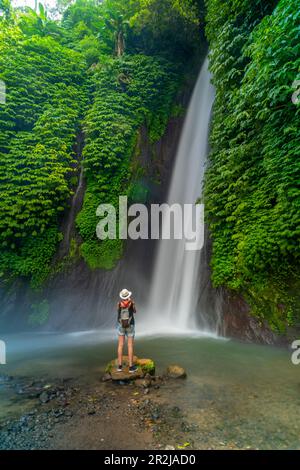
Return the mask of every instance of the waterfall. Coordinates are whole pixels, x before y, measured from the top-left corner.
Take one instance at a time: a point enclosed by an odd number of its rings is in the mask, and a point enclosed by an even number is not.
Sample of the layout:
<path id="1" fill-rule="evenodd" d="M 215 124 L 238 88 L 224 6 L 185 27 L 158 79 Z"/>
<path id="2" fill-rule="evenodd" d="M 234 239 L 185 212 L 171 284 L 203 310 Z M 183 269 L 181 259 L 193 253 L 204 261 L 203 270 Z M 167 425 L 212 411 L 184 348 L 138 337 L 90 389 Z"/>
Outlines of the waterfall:
<path id="1" fill-rule="evenodd" d="M 157 255 L 148 305 L 146 322 L 156 323 L 159 329 L 165 327 L 169 330 L 173 328 L 181 330 L 194 329 L 199 323 L 199 314 L 201 329 L 208 331 L 212 329 L 210 322 L 206 320 L 205 311 L 196 313 L 199 308 L 199 297 L 201 278 L 205 276 L 204 265 L 201 261 L 204 256 L 205 249 L 194 251 L 186 251 L 185 247 L 186 239 L 180 240 L 160 240 Z M 212 106 L 214 99 L 214 89 L 211 83 L 211 78 L 208 68 L 208 58 L 206 58 L 203 65 L 193 93 L 187 114 L 176 157 L 175 164 L 171 180 L 167 203 L 171 205 L 175 203 L 180 204 L 183 208 L 183 204 L 194 204 L 201 197 L 203 180 L 208 151 L 208 140 L 209 126 Z"/>

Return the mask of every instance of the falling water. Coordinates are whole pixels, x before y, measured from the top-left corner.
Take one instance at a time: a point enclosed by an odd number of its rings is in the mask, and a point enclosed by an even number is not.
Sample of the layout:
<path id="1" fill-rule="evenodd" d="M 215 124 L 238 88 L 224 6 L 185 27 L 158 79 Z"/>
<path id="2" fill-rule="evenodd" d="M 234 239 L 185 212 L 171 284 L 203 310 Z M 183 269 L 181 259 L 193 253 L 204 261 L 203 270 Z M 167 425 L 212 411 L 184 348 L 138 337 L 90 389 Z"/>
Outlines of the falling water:
<path id="1" fill-rule="evenodd" d="M 196 316 L 200 287 L 200 280 L 202 272 L 201 259 L 201 250 L 195 251 L 185 251 L 185 238 L 181 240 L 160 240 L 157 258 L 153 276 L 153 282 L 150 292 L 148 320 L 150 318 L 159 325 L 182 330 L 196 328 Z M 168 197 L 168 204 L 194 204 L 201 197 L 203 180 L 208 150 L 208 136 L 211 111 L 214 98 L 214 89 L 210 81 L 211 77 L 208 68 L 208 58 L 203 65 L 190 102 L 177 154 Z M 200 326 L 205 330 L 212 330 L 204 315 Z"/>

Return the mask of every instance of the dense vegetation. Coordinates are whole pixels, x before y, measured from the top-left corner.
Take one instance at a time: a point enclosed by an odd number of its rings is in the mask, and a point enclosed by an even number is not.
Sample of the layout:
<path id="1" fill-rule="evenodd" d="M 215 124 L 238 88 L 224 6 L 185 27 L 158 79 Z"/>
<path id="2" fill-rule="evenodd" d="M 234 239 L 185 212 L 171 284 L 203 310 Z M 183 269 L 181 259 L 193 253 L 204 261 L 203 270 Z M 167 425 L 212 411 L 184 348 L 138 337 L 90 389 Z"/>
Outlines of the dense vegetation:
<path id="1" fill-rule="evenodd" d="M 299 38 L 300 2 L 287 0 L 262 2 L 258 0 L 207 0 L 207 35 L 211 45 L 211 67 L 217 92 L 211 141 L 212 145 L 211 164 L 207 173 L 205 194 L 206 210 L 213 241 L 212 272 L 215 285 L 228 287 L 243 294 L 250 304 L 254 313 L 267 320 L 277 330 L 284 331 L 287 325 L 296 323 L 300 316 L 299 308 L 300 208 L 300 178 L 299 107 L 292 102 L 293 82 L 300 77 L 300 43 Z"/>
<path id="2" fill-rule="evenodd" d="M 1 78 L 7 85 L 7 98 L 5 106 L 0 106 L 0 182 L 1 186 L 0 201 L 0 240 L 1 246 L 0 259 L 2 275 L 7 277 L 16 276 L 32 277 L 33 284 L 42 282 L 48 274 L 51 260 L 56 250 L 58 241 L 61 237 L 58 228 L 58 217 L 65 209 L 71 194 L 70 177 L 74 169 L 73 145 L 84 103 L 84 93 L 82 89 L 85 73 L 84 62 L 79 54 L 60 45 L 52 37 L 27 36 L 17 26 L 8 25 L 0 30 L 0 62 Z"/>
<path id="3" fill-rule="evenodd" d="M 83 208 L 77 219 L 77 223 L 84 242 L 81 247 L 81 252 L 91 267 L 111 268 L 122 253 L 122 240 L 106 240 L 100 243 L 95 234 L 95 228 L 99 219 L 96 216 L 96 209 L 101 201 L 111 203 L 118 209 L 119 195 L 126 195 L 133 201 L 135 181 L 139 175 L 130 163 L 135 149 L 139 128 L 143 123 L 147 124 L 151 141 L 156 141 L 161 137 L 165 128 L 176 89 L 177 77 L 168 62 L 142 55 L 133 55 L 117 61 L 113 61 L 103 69 L 95 70 L 92 78 L 94 87 L 93 104 L 86 115 L 85 124 L 86 143 L 84 151 L 84 163 L 88 183 Z"/>

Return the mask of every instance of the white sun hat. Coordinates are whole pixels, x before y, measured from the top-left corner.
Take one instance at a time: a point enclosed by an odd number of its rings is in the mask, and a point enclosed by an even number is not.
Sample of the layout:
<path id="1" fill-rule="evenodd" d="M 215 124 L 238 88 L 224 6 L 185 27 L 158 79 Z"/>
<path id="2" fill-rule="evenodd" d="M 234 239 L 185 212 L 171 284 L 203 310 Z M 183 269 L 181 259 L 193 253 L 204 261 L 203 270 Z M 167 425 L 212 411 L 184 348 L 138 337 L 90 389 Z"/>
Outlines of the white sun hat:
<path id="1" fill-rule="evenodd" d="M 128 289 L 123 289 L 120 293 L 120 297 L 122 300 L 126 300 L 130 298 L 132 294 L 133 293 L 127 290 Z"/>

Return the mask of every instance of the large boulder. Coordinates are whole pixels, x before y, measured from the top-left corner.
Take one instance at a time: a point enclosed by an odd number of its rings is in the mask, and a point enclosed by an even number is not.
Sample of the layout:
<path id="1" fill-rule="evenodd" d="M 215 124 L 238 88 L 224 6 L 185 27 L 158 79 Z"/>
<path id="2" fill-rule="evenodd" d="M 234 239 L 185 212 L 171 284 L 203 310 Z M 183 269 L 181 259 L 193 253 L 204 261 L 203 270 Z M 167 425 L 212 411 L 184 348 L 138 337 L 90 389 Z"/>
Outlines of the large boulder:
<path id="1" fill-rule="evenodd" d="M 176 365 L 169 365 L 166 372 L 167 377 L 176 379 L 181 378 L 181 379 L 186 378 L 186 372 L 184 368 L 180 366 Z"/>
<path id="2" fill-rule="evenodd" d="M 117 359 L 110 361 L 106 367 L 105 372 L 105 378 L 109 375 L 113 381 L 126 381 L 139 379 L 144 378 L 149 373 L 152 377 L 155 373 L 155 365 L 152 359 L 140 359 L 134 356 L 134 363 L 137 367 L 137 371 L 134 373 L 129 373 L 129 365 L 128 356 L 123 356 L 123 362 L 122 364 L 123 368 L 122 372 L 117 372 L 118 363 Z"/>

